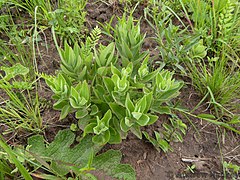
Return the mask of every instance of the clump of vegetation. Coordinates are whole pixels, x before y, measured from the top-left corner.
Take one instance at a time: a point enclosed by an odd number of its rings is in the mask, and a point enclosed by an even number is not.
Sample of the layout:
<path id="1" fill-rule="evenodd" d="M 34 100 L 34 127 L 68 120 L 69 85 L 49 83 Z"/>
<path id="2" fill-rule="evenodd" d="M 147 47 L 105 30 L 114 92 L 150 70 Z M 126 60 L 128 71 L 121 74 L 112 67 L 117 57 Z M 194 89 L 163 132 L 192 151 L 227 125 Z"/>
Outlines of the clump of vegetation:
<path id="1" fill-rule="evenodd" d="M 161 112 L 168 107 L 161 107 L 173 98 L 179 96 L 179 91 L 183 85 L 183 82 L 177 81 L 173 78 L 173 73 L 166 70 L 158 69 L 151 71 L 149 67 L 149 57 L 147 53 L 140 53 L 143 37 L 140 33 L 140 29 L 139 22 L 135 27 L 132 16 L 127 20 L 125 15 L 116 27 L 116 45 L 120 58 L 115 55 L 115 47 L 114 43 L 104 46 L 100 44 L 99 49 L 82 44 L 80 48 L 76 43 L 73 49 L 65 43 L 65 49 L 60 51 L 62 60 L 61 65 L 61 70 L 57 76 L 50 76 L 44 75 L 42 76 L 54 93 L 53 98 L 58 101 L 53 105 L 55 109 L 61 110 L 61 119 L 65 118 L 69 113 L 74 112 L 77 119 L 79 119 L 78 125 L 84 132 L 83 136 L 90 133 L 94 133 L 93 142 L 103 145 L 107 143 L 120 143 L 123 138 L 126 138 L 128 131 L 134 133 L 137 137 L 142 138 L 141 127 L 152 124 L 158 120 L 158 116 L 155 113 Z M 97 27 L 91 35 L 92 41 L 96 39 L 99 30 Z M 84 55 L 86 48 L 91 48 L 94 52 L 88 51 Z M 123 32 L 128 27 L 129 31 Z"/>

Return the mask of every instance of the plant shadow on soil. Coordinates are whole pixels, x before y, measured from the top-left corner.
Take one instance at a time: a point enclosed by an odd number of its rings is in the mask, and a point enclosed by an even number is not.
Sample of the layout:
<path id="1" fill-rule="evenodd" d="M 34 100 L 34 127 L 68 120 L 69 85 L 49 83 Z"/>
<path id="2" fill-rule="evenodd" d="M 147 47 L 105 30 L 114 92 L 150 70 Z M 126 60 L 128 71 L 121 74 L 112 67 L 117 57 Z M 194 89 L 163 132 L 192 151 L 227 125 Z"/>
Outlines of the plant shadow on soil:
<path id="1" fill-rule="evenodd" d="M 121 144 L 115 145 L 106 145 L 102 150 L 102 152 L 111 148 L 120 150 L 123 155 L 122 162 L 131 164 L 134 168 L 136 172 L 138 180 L 193 179 L 223 179 L 222 172 L 221 156 L 216 131 L 216 126 L 197 119 L 191 119 L 192 123 L 195 125 L 199 132 L 199 135 L 193 127 L 185 117 L 180 114 L 179 115 L 188 126 L 187 132 L 183 139 L 184 139 L 183 143 L 171 143 L 174 152 L 165 153 L 159 152 L 145 139 L 141 140 L 132 134 L 130 133 L 127 138 Z M 92 0 L 90 0 L 86 7 L 88 12 L 87 19 L 87 25 L 89 29 L 93 28 L 98 25 L 97 21 L 102 22 L 100 23 L 108 22 L 113 14 L 118 15 L 122 15 L 122 7 L 120 5 L 114 4 L 110 6 L 103 3 L 96 3 Z M 59 57 L 53 41 L 51 38 L 51 32 L 47 30 L 46 34 L 49 33 L 47 37 L 48 50 L 47 54 L 44 46 L 40 46 L 40 52 L 42 56 L 39 60 L 39 72 L 43 72 L 49 74 L 53 74 L 59 67 L 60 58 Z M 68 118 L 60 122 L 58 120 L 59 116 L 59 112 L 46 108 L 42 113 L 43 119 L 45 124 L 48 124 L 44 132 L 44 134 L 47 140 L 52 141 L 59 130 L 68 127 L 72 124 L 77 122 L 71 114 Z M 194 108 L 201 99 L 190 85 L 186 85 L 181 91 L 182 92 L 178 98 L 182 104 L 184 106 L 190 110 Z M 239 144 L 240 138 L 231 132 L 227 132 L 225 136 L 225 144 L 221 145 L 221 150 L 223 155 L 226 154 L 229 158 L 240 152 L 239 148 L 233 151 L 232 150 Z M 151 133 L 155 130 L 161 130 L 161 124 L 167 120 L 167 116 L 160 116 L 158 121 L 153 125 L 149 126 L 145 130 Z M 41 86 L 43 86 L 39 92 L 39 96 L 50 101 L 52 93 L 47 88 L 43 81 Z M 149 50 L 152 56 L 156 55 L 156 43 L 148 39 L 147 39 L 144 45 L 145 50 Z M 142 32 L 146 32 L 148 37 L 152 36 L 155 34 L 143 19 L 141 25 Z M 143 15 L 143 5 L 139 5 L 134 14 L 137 19 Z M 27 142 L 25 136 L 17 136 L 9 142 L 17 141 L 22 144 Z M 194 173 L 187 171 L 187 166 L 191 166 L 193 163 L 195 166 Z M 96 172 L 99 179 L 112 179 L 112 178 L 104 176 L 100 173 Z M 202 112 L 208 107 L 204 106 L 198 109 L 199 112 Z"/>

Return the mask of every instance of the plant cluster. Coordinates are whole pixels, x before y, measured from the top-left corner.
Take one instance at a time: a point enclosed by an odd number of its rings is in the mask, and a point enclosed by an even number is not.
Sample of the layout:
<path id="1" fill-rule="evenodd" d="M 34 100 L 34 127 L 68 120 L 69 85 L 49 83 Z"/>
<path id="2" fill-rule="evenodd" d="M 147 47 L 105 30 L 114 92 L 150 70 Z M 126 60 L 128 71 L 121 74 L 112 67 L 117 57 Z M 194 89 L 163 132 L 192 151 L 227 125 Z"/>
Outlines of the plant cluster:
<path id="1" fill-rule="evenodd" d="M 202 1 L 199 2 L 195 1 L 188 2 L 188 1 L 182 3 L 183 7 L 186 7 L 188 11 L 193 12 L 192 16 L 188 17 L 193 21 L 193 29 L 195 34 L 200 34 L 202 38 L 200 42 L 192 48 L 190 56 L 191 60 L 187 65 L 189 67 L 190 75 L 196 88 L 203 96 L 207 96 L 214 108 L 217 117 L 221 117 L 225 115 L 232 116 L 232 113 L 237 113 L 235 110 L 239 108 L 236 102 L 239 101 L 239 91 L 238 91 L 240 83 L 239 78 L 239 67 L 237 63 L 240 55 L 235 54 L 231 55 L 233 51 L 238 52 L 234 49 L 238 49 L 239 43 L 232 43 L 234 38 L 239 35 L 238 29 L 236 29 L 237 24 L 239 24 L 239 10 L 238 6 L 239 2 L 225 0 L 227 1 L 218 1 L 214 2 Z M 206 15 L 212 18 L 205 18 Z M 200 55 L 195 56 L 196 52 Z"/>
<path id="2" fill-rule="evenodd" d="M 164 113 L 164 109 L 163 105 L 179 95 L 179 89 L 183 86 L 183 82 L 177 81 L 173 78 L 173 73 L 166 70 L 158 69 L 151 71 L 149 67 L 149 57 L 147 52 L 141 53 L 141 46 L 144 39 L 140 33 L 140 27 L 138 23 L 135 27 L 132 16 L 128 20 L 124 16 L 116 27 L 116 40 L 117 54 L 119 53 L 120 57 L 115 54 L 115 43 L 111 42 L 108 46 L 99 45 L 99 48 L 93 47 L 91 51 L 86 54 L 83 50 L 86 49 L 86 45 L 78 46 L 76 43 L 73 48 L 66 44 L 64 49 L 60 50 L 61 56 L 61 71 L 55 76 L 42 75 L 48 85 L 54 93 L 53 99 L 57 101 L 54 105 L 54 109 L 61 110 L 61 119 L 65 118 L 68 114 L 74 112 L 77 119 L 79 119 L 78 125 L 84 132 L 83 136 L 90 133 L 95 135 L 92 137 L 93 142 L 103 145 L 107 143 L 120 143 L 122 139 L 126 137 L 127 133 L 130 131 L 140 138 L 142 138 L 141 127 L 152 124 L 158 120 L 158 116 L 154 113 Z M 122 32 L 125 26 L 131 27 L 126 31 Z"/>
<path id="3" fill-rule="evenodd" d="M 222 1 L 210 1 L 206 0 L 196 1 L 180 0 L 177 6 L 182 8 L 183 13 L 175 12 L 174 3 L 170 3 L 166 1 L 156 1 L 154 5 L 145 9 L 145 17 L 153 28 L 157 34 L 156 39 L 160 53 L 161 63 L 168 65 L 174 65 L 175 69 L 188 76 L 192 79 L 193 84 L 198 92 L 203 96 L 202 102 L 207 99 L 214 111 L 214 115 L 218 118 L 225 116 L 229 116 L 230 121 L 237 112 L 239 97 L 239 88 L 240 84 L 239 77 L 239 57 L 238 50 L 239 43 L 234 40 L 239 36 L 239 32 L 236 27 L 239 23 L 239 2 L 226 0 Z M 173 25 L 173 19 L 178 19 L 181 25 Z M 186 21 L 181 20 L 185 17 Z"/>
<path id="4" fill-rule="evenodd" d="M 28 0 L 24 1 L 14 0 L 3 2 L 7 6 L 14 6 L 18 8 L 23 9 L 28 12 L 30 16 L 34 19 L 35 23 L 39 22 L 41 30 L 45 30 L 49 27 L 54 27 L 57 34 L 62 41 L 67 41 L 72 44 L 76 40 L 80 41 L 80 39 L 84 38 L 84 34 L 86 31 L 85 25 L 85 21 L 86 11 L 84 10 L 87 2 L 87 0 L 60 0 L 55 3 L 48 0 Z M 0 16 L 3 21 L 1 22 L 6 29 L 5 21 L 9 20 L 8 15 Z"/>
<path id="5" fill-rule="evenodd" d="M 86 11 L 84 10 L 87 2 L 87 0 L 60 0 L 58 3 L 58 8 L 50 13 L 51 15 L 51 19 L 48 23 L 54 27 L 57 35 L 63 40 L 61 41 L 67 41 L 73 45 L 76 40 L 80 41 L 80 39 L 84 38 L 84 34 L 87 30 L 85 26 L 85 21 Z"/>
<path id="6" fill-rule="evenodd" d="M 4 71 L 5 76 L 0 75 L 1 79 L 0 80 L 0 88 L 5 92 L 9 99 L 5 99 L 1 98 L 2 102 L 0 108 L 0 117 L 6 126 L 7 125 L 9 128 L 9 130 L 18 129 L 22 128 L 33 131 L 39 131 L 42 127 L 42 119 L 40 115 L 40 110 L 38 106 L 38 97 L 36 94 L 35 100 L 29 91 L 33 89 L 34 83 L 28 81 L 27 76 L 29 72 L 29 69 L 25 67 L 18 63 L 11 67 L 7 67 L 1 66 L 0 70 Z M 35 103 L 32 102 L 35 101 Z"/>
<path id="7" fill-rule="evenodd" d="M 154 30 L 156 34 L 154 38 L 158 45 L 159 55 L 161 60 L 160 63 L 164 66 L 170 67 L 179 71 L 179 69 L 182 73 L 186 74 L 186 70 L 183 65 L 183 62 L 188 61 L 189 57 L 187 56 L 190 52 L 194 45 L 198 43 L 200 39 L 200 35 L 192 35 L 187 33 L 188 29 L 177 14 L 175 14 L 173 10 L 168 6 L 167 7 L 168 2 L 158 1 L 160 2 L 156 2 L 151 6 L 147 7 L 144 11 L 145 18 Z M 177 18 L 180 22 L 182 26 L 173 24 L 173 18 Z"/>

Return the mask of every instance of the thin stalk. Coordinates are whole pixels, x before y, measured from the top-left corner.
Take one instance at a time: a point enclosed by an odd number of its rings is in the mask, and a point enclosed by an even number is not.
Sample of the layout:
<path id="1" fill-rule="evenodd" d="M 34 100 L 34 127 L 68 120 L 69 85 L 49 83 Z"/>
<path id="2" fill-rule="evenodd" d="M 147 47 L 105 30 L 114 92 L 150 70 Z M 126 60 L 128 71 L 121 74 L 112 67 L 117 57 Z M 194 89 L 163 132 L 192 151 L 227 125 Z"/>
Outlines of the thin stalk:
<path id="1" fill-rule="evenodd" d="M 218 106 L 233 116 L 234 114 L 228 110 L 220 104 L 217 102 L 216 101 L 212 92 L 210 88 L 210 87 L 207 86 L 207 88 L 210 94 L 212 101 L 211 103 Z M 218 117 L 219 117 L 218 114 L 219 116 L 217 109 L 218 108 L 215 108 L 217 116 Z"/>
<path id="2" fill-rule="evenodd" d="M 221 154 L 223 154 L 221 150 L 221 144 L 220 139 L 217 128 L 216 131 L 216 132 L 218 143 L 220 154 L 222 164 L 224 164 L 224 162 L 223 155 Z M 224 166 L 222 166 L 223 168 L 223 172 L 224 180 L 226 180 L 226 174 Z"/>
<path id="3" fill-rule="evenodd" d="M 203 103 L 203 101 L 208 97 L 209 93 L 209 92 L 207 93 L 206 94 L 202 99 L 192 110 L 192 111 L 189 112 L 192 113 Z"/>
<path id="4" fill-rule="evenodd" d="M 190 20 L 190 18 L 184 4 L 182 1 L 183 0 L 179 0 L 180 3 L 183 9 L 186 16 L 187 20 L 189 23 L 193 32 L 194 32 L 194 28 Z"/>
<path id="5" fill-rule="evenodd" d="M 212 9 L 213 21 L 212 25 L 213 39 L 215 40 L 217 36 L 216 32 L 217 30 L 216 26 L 217 28 L 216 16 L 215 9 L 214 4 L 215 6 L 214 0 L 212 0 Z"/>
<path id="6" fill-rule="evenodd" d="M 33 52 L 33 60 L 36 73 L 38 74 L 38 67 L 36 59 L 35 44 L 35 38 L 37 38 L 37 12 L 38 6 L 35 7 L 34 20 L 34 29 L 33 40 L 32 44 Z"/>
<path id="7" fill-rule="evenodd" d="M 183 114 L 185 117 L 189 122 L 197 133 L 200 138 L 201 135 L 196 127 L 190 119 L 186 114 Z"/>
<path id="8" fill-rule="evenodd" d="M 186 111 L 176 107 L 171 109 L 176 110 L 183 113 L 195 118 L 201 119 L 216 125 L 221 126 L 230 130 L 240 135 L 240 131 L 232 127 L 228 124 L 223 122 L 219 122 L 218 119 L 216 119 L 214 120 L 202 117 L 201 118 L 198 116 Z"/>

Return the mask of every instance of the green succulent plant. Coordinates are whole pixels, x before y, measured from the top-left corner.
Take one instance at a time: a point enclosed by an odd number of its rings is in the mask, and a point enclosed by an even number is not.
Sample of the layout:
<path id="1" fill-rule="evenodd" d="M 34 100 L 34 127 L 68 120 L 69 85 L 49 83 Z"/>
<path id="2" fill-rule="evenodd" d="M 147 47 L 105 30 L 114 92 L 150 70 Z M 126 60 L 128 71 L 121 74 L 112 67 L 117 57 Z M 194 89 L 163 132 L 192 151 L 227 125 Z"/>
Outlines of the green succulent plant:
<path id="1" fill-rule="evenodd" d="M 44 75 L 45 80 L 55 94 L 53 98 L 58 101 L 54 104 L 54 108 L 62 111 L 60 119 L 65 118 L 68 113 L 75 113 L 75 116 L 78 120 L 78 127 L 84 131 L 83 136 L 90 133 L 94 135 L 92 141 L 95 143 L 103 145 L 107 143 L 120 143 L 122 139 L 126 138 L 129 131 L 135 134 L 137 137 L 142 138 L 142 134 L 141 127 L 152 124 L 158 120 L 156 113 L 164 112 L 162 104 L 168 102 L 173 98 L 179 96 L 179 91 L 183 85 L 183 82 L 177 81 L 173 78 L 173 73 L 160 68 L 153 70 L 149 67 L 150 58 L 148 53 L 141 53 L 141 45 L 144 38 L 140 33 L 139 25 L 134 25 L 131 15 L 126 23 L 123 16 L 118 27 L 119 39 L 116 44 L 112 42 L 106 46 L 100 44 L 97 49 L 95 45 L 89 47 L 85 44 L 81 44 L 81 46 L 75 45 L 73 49 L 67 44 L 60 52 L 62 55 L 62 69 L 56 77 Z M 132 55 L 123 54 L 127 51 L 120 48 L 128 48 Z M 87 58 L 81 58 L 81 54 L 87 51 L 88 53 Z M 127 26 L 131 27 L 130 31 L 122 32 Z M 119 44 L 125 43 L 125 39 L 128 44 L 124 47 Z M 70 67 L 67 71 L 65 67 Z M 87 48 L 91 49 L 88 52 Z M 77 65 L 77 69 L 74 65 Z M 135 37 L 135 39 L 130 38 Z"/>

